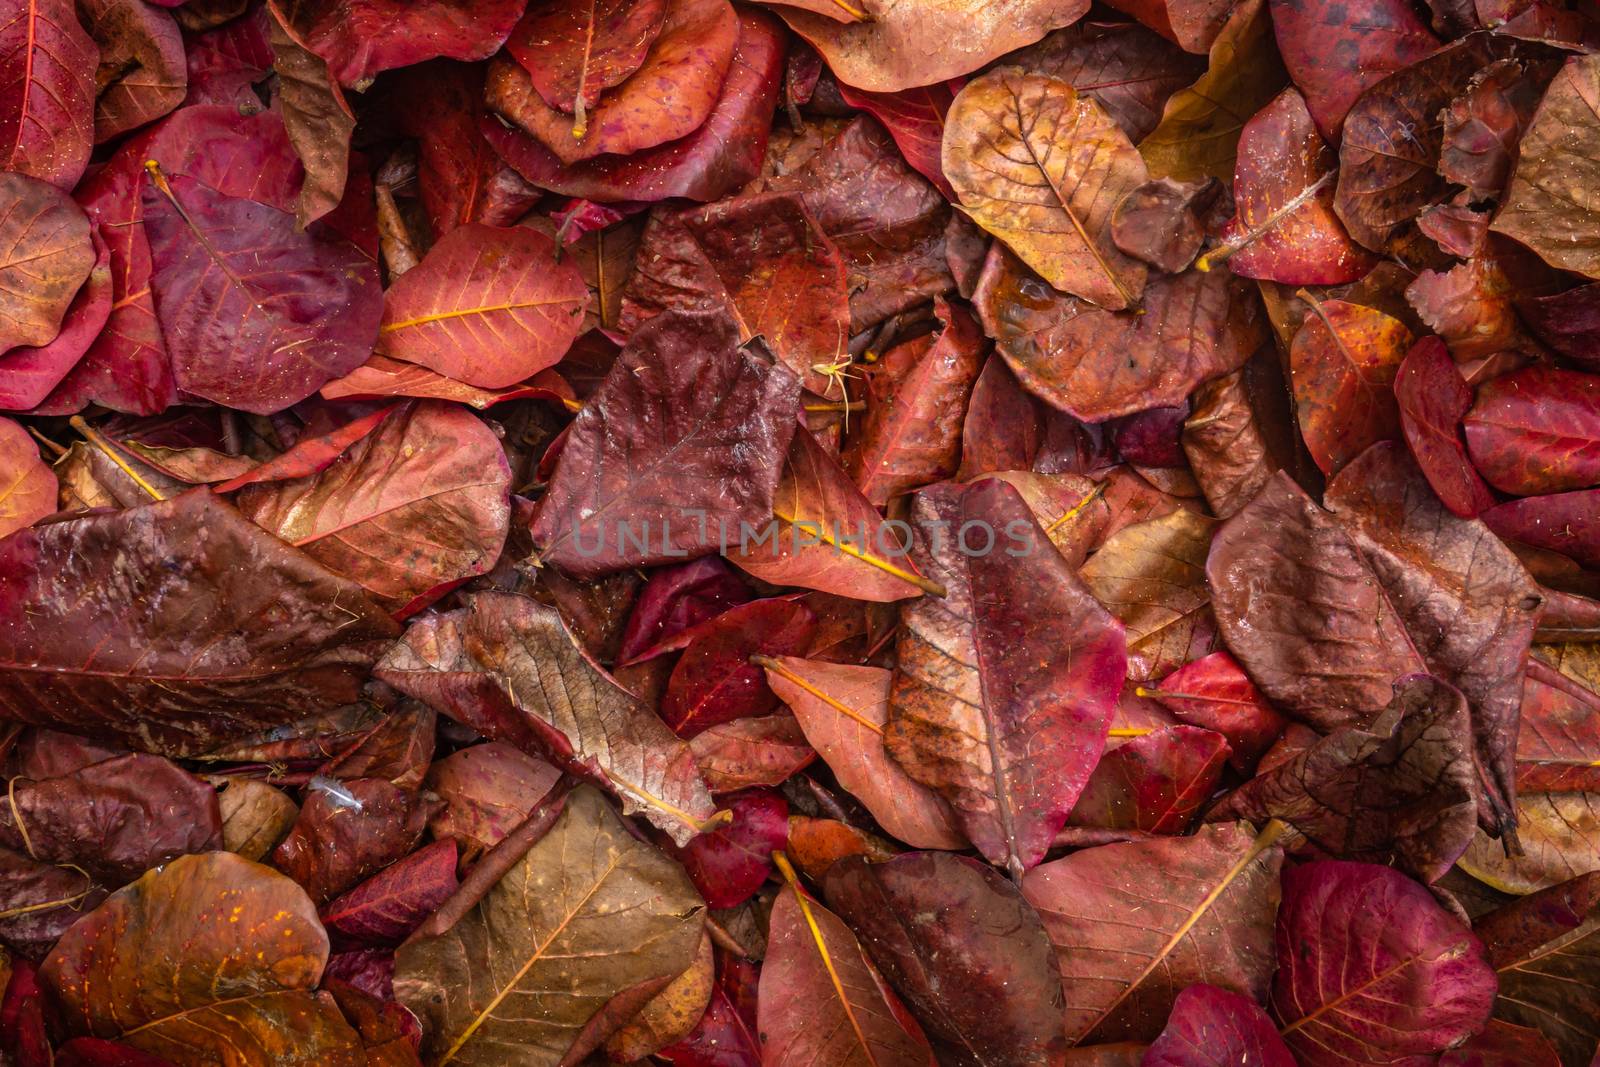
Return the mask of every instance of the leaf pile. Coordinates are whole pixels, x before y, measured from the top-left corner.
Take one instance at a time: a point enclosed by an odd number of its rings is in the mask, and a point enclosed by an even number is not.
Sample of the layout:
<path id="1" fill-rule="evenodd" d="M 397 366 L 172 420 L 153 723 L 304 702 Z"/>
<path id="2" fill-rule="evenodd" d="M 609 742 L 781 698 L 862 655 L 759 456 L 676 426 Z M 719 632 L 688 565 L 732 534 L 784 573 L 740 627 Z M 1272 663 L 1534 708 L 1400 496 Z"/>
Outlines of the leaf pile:
<path id="1" fill-rule="evenodd" d="M 0 0 L 0 1067 L 556 1067 L 647 1062 L 685 1067 L 1593 1067 L 1600 1059 L 1600 11 L 1588 0 L 488 0 Z"/>

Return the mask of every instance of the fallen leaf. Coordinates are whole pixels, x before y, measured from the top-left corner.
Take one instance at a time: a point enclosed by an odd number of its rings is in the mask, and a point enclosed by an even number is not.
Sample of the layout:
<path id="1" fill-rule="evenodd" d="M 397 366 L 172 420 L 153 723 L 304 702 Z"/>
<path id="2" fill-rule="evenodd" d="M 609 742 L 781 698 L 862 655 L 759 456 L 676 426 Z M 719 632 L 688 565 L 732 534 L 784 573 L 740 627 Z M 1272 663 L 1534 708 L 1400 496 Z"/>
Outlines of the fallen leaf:
<path id="1" fill-rule="evenodd" d="M 1567 60 L 1546 91 L 1521 142 L 1518 159 L 1502 207 L 1491 228 L 1512 237 L 1533 250 L 1553 266 L 1600 278 L 1600 204 L 1592 195 L 1596 184 L 1592 160 L 1575 147 L 1600 133 L 1596 110 L 1600 97 L 1600 60 L 1590 56 L 1575 56 Z"/>
<path id="2" fill-rule="evenodd" d="M 1311 1065 L 1341 1064 L 1377 1056 L 1398 1058 L 1430 1055 L 1454 1045 L 1481 1027 L 1488 1017 L 1497 986 L 1482 944 L 1461 922 L 1441 908 L 1424 888 L 1396 871 L 1379 865 L 1323 861 L 1285 871 L 1277 931 L 1279 970 L 1273 985 L 1272 1007 L 1283 1025 L 1281 1033 L 1298 1060 Z"/>
<path id="3" fill-rule="evenodd" d="M 71 0 L 47 0 L 25 3 L 13 0 L 0 18 L 0 67 L 8 73 L 0 82 L 0 143 L 6 145 L 0 163 L 4 169 L 70 190 L 82 176 L 92 148 L 95 104 L 95 73 L 99 58 L 97 46 L 80 24 Z"/>
<path id="4" fill-rule="evenodd" d="M 1101 748 L 1125 670 L 1123 627 L 1100 607 L 1044 535 L 1014 488 L 987 478 L 965 489 L 948 485 L 920 492 L 913 506 L 913 557 L 920 569 L 947 588 L 946 598 L 924 597 L 902 606 L 899 656 L 884 737 L 889 753 L 912 777 L 940 792 L 951 803 L 964 832 L 990 861 L 1003 865 L 1016 877 L 1039 862 L 1085 783 Z M 963 541 L 973 527 L 985 532 L 987 541 Z M 1065 674 L 1067 648 L 1072 649 L 1073 671 Z M 1050 656 L 1037 650 L 1041 641 L 1057 651 Z M 935 523 L 943 523 L 943 535 L 933 542 Z"/>
<path id="5" fill-rule="evenodd" d="M 378 678 L 484 735 L 548 757 L 567 769 L 606 785 L 622 799 L 625 812 L 640 812 L 683 845 L 699 830 L 715 810 L 688 749 L 652 712 L 591 661 L 575 643 L 557 611 L 520 595 L 484 592 L 469 597 L 467 607 L 416 622 L 375 668 Z"/>
<path id="6" fill-rule="evenodd" d="M 772 909 L 767 953 L 762 966 L 758 1012 L 762 1064 L 766 1066 L 875 1064 L 879 1067 L 906 1067 L 936 1063 L 925 1037 L 877 971 L 849 927 L 827 909 L 792 886 L 781 891 Z"/>
<path id="7" fill-rule="evenodd" d="M 1377 441 L 1396 440 L 1402 427 L 1393 383 L 1414 336 L 1403 323 L 1375 309 L 1339 300 L 1308 299 L 1312 312 L 1295 336 L 1290 352 L 1291 375 L 1299 425 L 1307 447 L 1320 470 L 1332 475 Z"/>
<path id="8" fill-rule="evenodd" d="M 909 853 L 877 864 L 853 856 L 831 865 L 823 882 L 828 903 L 863 938 L 868 954 L 917 1016 L 942 1054 L 940 1062 L 1005 1065 L 1033 1064 L 1059 1057 L 1065 1048 L 1061 993 L 1054 952 L 1038 917 L 1016 888 L 992 869 L 970 859 L 944 852 Z"/>
<path id="9" fill-rule="evenodd" d="M 769 520 L 783 460 L 794 431 L 800 383 L 789 371 L 739 347 L 737 324 L 724 313 L 669 311 L 637 330 L 604 383 L 576 418 L 531 531 L 542 562 L 588 577 L 632 565 L 705 554 L 748 528 L 758 529 Z M 670 456 L 670 470 L 660 466 Z"/>
<path id="10" fill-rule="evenodd" d="M 1274 845 L 1282 827 L 1269 828 L 1257 837 L 1237 825 L 1205 827 L 1197 835 L 1101 846 L 1080 851 L 1030 871 L 1022 882 L 1023 896 L 1036 908 L 1055 947 L 1065 995 L 1066 1038 L 1073 1043 L 1155 1039 L 1181 991 L 1199 979 L 1258 999 L 1264 995 L 1272 970 L 1271 926 L 1278 906 L 1278 874 L 1283 852 Z"/>
<path id="11" fill-rule="evenodd" d="M 1150 1067 L 1222 1067 L 1226 1064 L 1259 1063 L 1266 1067 L 1292 1067 L 1296 1063 L 1269 1016 L 1251 997 L 1200 982 L 1187 988 L 1177 996 L 1167 1026 L 1152 1044 L 1143 1062 Z"/>
<path id="12" fill-rule="evenodd" d="M 125 1041 L 137 1049 L 166 1057 L 179 1067 L 196 1067 L 228 1061 L 358 1067 L 365 1062 L 360 1040 L 333 1004 L 313 993 L 329 954 L 327 937 L 305 892 L 284 876 L 227 852 L 182 856 L 111 896 L 64 935 L 41 969 L 41 978 L 63 1007 L 70 1033 Z M 259 1050 L 259 1058 L 240 1058 L 240 1048 Z"/>
<path id="13" fill-rule="evenodd" d="M 871 19 L 846 23 L 784 6 L 778 10 L 791 29 L 815 47 L 841 82 L 859 89 L 876 92 L 892 92 L 941 82 L 974 71 L 1006 52 L 1033 43 L 1050 30 L 1076 22 L 1089 8 L 1082 0 L 1000 0 L 976 5 L 969 0 L 940 0 L 932 4 L 911 5 L 867 3 Z"/>
<path id="14" fill-rule="evenodd" d="M 589 1027 L 616 997 L 640 1006 L 692 963 L 702 935 L 704 904 L 678 865 L 632 835 L 597 790 L 581 787 L 570 796 L 557 823 L 510 868 L 475 907 L 442 934 L 411 941 L 396 952 L 396 997 L 424 1021 L 430 1063 L 556 1065 L 569 1055 L 584 1056 L 605 1034 L 593 1034 Z"/>
<path id="15" fill-rule="evenodd" d="M 1111 215 L 1119 200 L 1147 179 L 1145 167 L 1135 147 L 1095 101 L 1081 98 L 1070 84 L 1054 77 L 1007 68 L 967 83 L 951 105 L 944 136 L 943 167 L 971 219 L 1003 241 L 1051 286 L 1115 311 L 1138 304 L 1147 270 L 1114 246 L 1110 232 Z"/>
<path id="16" fill-rule="evenodd" d="M 1472 407 L 1463 417 L 1468 450 L 1478 471 L 1492 485 L 1505 492 L 1527 496 L 1581 489 L 1600 482 L 1600 378 L 1555 367 L 1535 366 L 1490 380 L 1479 389 Z"/>

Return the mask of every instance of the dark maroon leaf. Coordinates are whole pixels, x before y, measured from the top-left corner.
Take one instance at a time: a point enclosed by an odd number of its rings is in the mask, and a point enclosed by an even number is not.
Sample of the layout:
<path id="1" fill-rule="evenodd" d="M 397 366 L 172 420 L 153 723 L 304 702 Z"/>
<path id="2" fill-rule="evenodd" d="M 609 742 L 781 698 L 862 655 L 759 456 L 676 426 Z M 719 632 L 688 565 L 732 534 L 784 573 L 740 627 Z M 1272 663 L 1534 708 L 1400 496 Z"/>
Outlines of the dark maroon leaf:
<path id="1" fill-rule="evenodd" d="M 425 829 L 429 813 L 428 805 L 390 783 L 379 779 L 358 779 L 342 782 L 313 779 L 296 823 L 270 856 L 272 864 L 301 884 L 315 903 L 323 904 L 413 849 Z"/>
<path id="2" fill-rule="evenodd" d="M 458 884 L 456 877 L 457 848 L 453 841 L 439 841 L 425 847 L 395 863 L 331 901 L 321 911 L 321 919 L 337 940 L 356 945 L 396 945 L 453 894 Z"/>
<path id="3" fill-rule="evenodd" d="M 665 312 L 635 333 L 603 385 L 575 420 L 531 531 L 542 561 L 587 578 L 630 566 L 708 554 L 737 537 L 742 523 L 758 529 L 770 520 L 773 497 L 795 423 L 800 383 L 789 371 L 739 347 L 737 326 L 724 312 Z"/>
<path id="4" fill-rule="evenodd" d="M 713 908 L 733 908 L 753 896 L 773 871 L 771 855 L 785 847 L 788 834 L 788 804 L 775 789 L 758 787 L 721 797 L 720 804 L 732 812 L 731 822 L 699 835 L 675 853 L 708 905 Z"/>
<path id="5" fill-rule="evenodd" d="M 1015 887 L 990 868 L 968 858 L 940 852 L 918 852 L 877 863 L 851 856 L 830 866 L 823 883 L 828 902 L 861 937 L 870 956 L 938 1044 L 941 1064 L 1018 1065 L 1052 1062 L 1064 1052 L 1061 990 L 1052 948 L 1039 919 Z"/>
<path id="6" fill-rule="evenodd" d="M 1369 726 L 1339 729 L 1240 787 L 1210 817 L 1237 817 L 1259 822 L 1271 817 L 1284 820 L 1330 856 L 1399 865 L 1426 883 L 1446 873 L 1472 840 L 1476 827 L 1470 722 L 1465 701 L 1457 690 L 1428 676 L 1413 676 L 1398 683 L 1394 700 Z"/>
<path id="7" fill-rule="evenodd" d="M 4 716 L 172 753 L 198 753 L 223 741 L 355 700 L 363 674 L 398 629 L 365 593 L 249 522 L 208 490 L 198 489 L 161 503 L 38 526 L 0 543 L 0 704 Z"/>

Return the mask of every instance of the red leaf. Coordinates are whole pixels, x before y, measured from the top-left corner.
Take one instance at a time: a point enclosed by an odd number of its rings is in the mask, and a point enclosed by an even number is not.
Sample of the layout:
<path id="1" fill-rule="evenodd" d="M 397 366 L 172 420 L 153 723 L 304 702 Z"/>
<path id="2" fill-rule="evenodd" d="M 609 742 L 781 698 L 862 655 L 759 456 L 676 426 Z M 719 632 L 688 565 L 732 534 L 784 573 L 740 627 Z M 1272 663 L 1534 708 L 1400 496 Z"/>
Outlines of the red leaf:
<path id="1" fill-rule="evenodd" d="M 1479 388 L 1475 402 L 1464 418 L 1468 450 L 1479 472 L 1497 489 L 1519 495 L 1548 494 L 1600 484 L 1600 377 L 1541 365 L 1494 378 Z"/>
<path id="2" fill-rule="evenodd" d="M 1412 336 L 1403 323 L 1375 309 L 1339 300 L 1316 302 L 1313 297 L 1312 311 L 1294 338 L 1290 358 L 1299 425 L 1308 450 L 1322 471 L 1331 475 L 1375 442 L 1399 437 L 1400 422 L 1392 385 Z"/>
<path id="3" fill-rule="evenodd" d="M 99 57 L 97 46 L 80 25 L 72 0 L 8 0 L 0 14 L 0 105 L 0 169 L 26 174 L 69 190 L 77 183 L 89 159 L 94 116 L 95 72 Z"/>
<path id="4" fill-rule="evenodd" d="M 501 389 L 530 378 L 561 360 L 580 331 L 589 291 L 571 258 L 558 259 L 552 240 L 527 227 L 498 228 L 470 222 L 452 230 L 432 248 L 420 264 L 398 279 L 386 293 L 379 342 L 385 353 L 479 388 Z"/>
<path id="5" fill-rule="evenodd" d="M 1219 651 L 1186 664 L 1161 680 L 1157 689 L 1139 689 L 1139 695 L 1154 698 L 1181 721 L 1223 734 L 1230 746 L 1229 763 L 1244 775 L 1250 773 L 1256 762 L 1284 730 L 1285 720 L 1257 689 L 1233 657 L 1227 651 Z"/>
<path id="6" fill-rule="evenodd" d="M 271 414 L 308 397 L 328 381 L 352 370 L 366 359 L 376 337 L 381 307 L 376 266 L 318 222 L 301 232 L 292 214 L 252 200 L 223 195 L 191 177 L 175 175 L 144 192 L 145 230 L 149 236 L 158 313 L 179 389 L 245 411 Z"/>
<path id="7" fill-rule="evenodd" d="M 664 721 L 681 736 L 688 737 L 711 725 L 769 713 L 778 702 L 767 686 L 761 668 L 751 663 L 752 655 L 778 656 L 795 655 L 806 651 L 815 629 L 815 614 L 801 602 L 787 599 L 763 599 L 740 605 L 677 636 L 673 644 L 684 649 L 668 681 L 659 711 Z"/>
<path id="8" fill-rule="evenodd" d="M 944 175 L 941 160 L 941 148 L 946 115 L 955 95 L 951 83 L 942 83 L 890 93 L 869 92 L 841 83 L 839 87 L 841 98 L 851 106 L 868 112 L 886 128 L 909 164 L 938 188 L 948 200 L 956 200 L 954 189 Z"/>
<path id="9" fill-rule="evenodd" d="M 1148 732 L 1106 752 L 1088 779 L 1069 816 L 1068 826 L 1136 830 L 1144 833 L 1175 834 L 1184 832 L 1215 789 L 1231 749 L 1221 734 L 1190 726 L 1175 726 Z"/>
<path id="10" fill-rule="evenodd" d="M 1444 506 L 1461 517 L 1472 517 L 1494 506 L 1494 497 L 1469 459 L 1461 430 L 1462 420 L 1472 405 L 1473 395 L 1440 339 L 1426 336 L 1411 346 L 1397 373 L 1394 388 L 1399 407 L 1401 425 L 1410 451 Z"/>
<path id="11" fill-rule="evenodd" d="M 287 481 L 249 486 L 238 497 L 242 513 L 337 573 L 359 583 L 391 611 L 403 616 L 414 612 L 466 579 L 488 571 L 499 557 L 508 530 L 510 471 L 498 439 L 476 416 L 459 407 L 438 401 L 417 401 L 401 406 L 319 473 Z"/>
<path id="12" fill-rule="evenodd" d="M 788 832 L 788 805 L 780 793 L 770 788 L 758 787 L 721 798 L 719 804 L 732 812 L 732 822 L 699 835 L 674 853 L 710 908 L 735 908 L 755 894 L 773 871 L 771 854 L 785 848 Z"/>
<path id="13" fill-rule="evenodd" d="M 323 923 L 332 933 L 353 944 L 396 945 L 451 896 L 457 888 L 456 870 L 457 850 L 454 841 L 438 841 L 409 855 L 352 888 L 323 907 L 320 916 Z"/>
<path id="14" fill-rule="evenodd" d="M 712 113 L 698 129 L 680 140 L 622 157 L 599 157 L 566 167 L 553 153 L 528 135 L 485 119 L 480 128 L 496 151 L 530 183 L 565 195 L 603 202 L 630 200 L 656 201 L 679 196 L 706 203 L 729 193 L 758 175 L 778 97 L 787 39 L 770 16 L 748 9 L 739 12 L 740 34 L 730 71 Z"/>
<path id="15" fill-rule="evenodd" d="M 1234 191 L 1238 212 L 1224 231 L 1222 247 L 1235 274 L 1292 285 L 1332 285 L 1354 281 L 1368 273 L 1376 258 L 1350 240 L 1333 208 L 1337 158 L 1315 128 L 1303 97 L 1290 87 L 1244 124 L 1239 142 Z M 1205 259 L 1214 263 L 1223 257 L 1213 250 Z"/>
<path id="16" fill-rule="evenodd" d="M 463 60 L 486 59 L 502 45 L 523 13 L 526 0 L 425 0 L 415 3 L 392 0 L 270 0 L 269 7 L 302 46 L 325 60 L 333 77 L 347 86 L 363 88 L 377 73 L 439 57 Z"/>
<path id="17" fill-rule="evenodd" d="M 1263 1067 L 1296 1067 L 1294 1059 L 1266 1012 L 1251 998 L 1207 983 L 1190 986 L 1177 996 L 1167 1026 L 1145 1054 L 1140 1067 L 1230 1067 L 1242 1064 Z"/>
<path id="18" fill-rule="evenodd" d="M 1324 861 L 1286 871 L 1277 931 L 1279 966 L 1271 1000 L 1287 1044 L 1306 1067 L 1330 1067 L 1382 1057 L 1391 1060 L 1440 1052 L 1477 1031 L 1488 1018 L 1497 985 L 1480 942 L 1461 922 L 1443 910 L 1423 887 L 1396 871 L 1377 865 Z"/>
<path id="19" fill-rule="evenodd" d="M 40 459 L 37 447 L 22 426 L 10 419 L 0 418 L 0 488 L 0 538 L 4 538 L 55 512 L 57 503 L 57 479 L 47 464 Z"/>

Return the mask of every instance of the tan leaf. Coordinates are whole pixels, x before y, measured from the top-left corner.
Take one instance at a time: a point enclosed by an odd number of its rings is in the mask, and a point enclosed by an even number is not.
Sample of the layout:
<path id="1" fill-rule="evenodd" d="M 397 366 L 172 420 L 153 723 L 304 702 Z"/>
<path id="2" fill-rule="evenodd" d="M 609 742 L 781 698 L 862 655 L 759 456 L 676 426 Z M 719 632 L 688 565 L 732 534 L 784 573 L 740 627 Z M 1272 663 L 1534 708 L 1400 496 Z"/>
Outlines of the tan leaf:
<path id="1" fill-rule="evenodd" d="M 1518 796 L 1515 802 L 1517 835 L 1523 854 L 1509 857 L 1503 845 L 1480 830 L 1458 862 L 1461 869 L 1494 888 L 1507 893 L 1528 894 L 1600 869 L 1600 798 L 1591 793 L 1565 792 L 1561 793 L 1529 793 Z"/>
<path id="2" fill-rule="evenodd" d="M 1264 0 L 1244 0 L 1234 11 L 1211 46 L 1208 70 L 1193 84 L 1168 98 L 1160 124 L 1138 146 L 1152 176 L 1192 181 L 1208 176 L 1232 183 L 1238 142 L 1245 123 L 1281 90 L 1287 79 L 1274 41 L 1273 30 Z"/>
<path id="3" fill-rule="evenodd" d="M 1088 12 L 1088 0 L 845 0 L 867 16 L 866 20 L 843 23 L 833 18 L 783 5 L 776 9 L 794 31 L 818 49 L 839 81 L 867 91 L 888 92 L 928 85 L 970 73 L 1007 52 L 1035 42 L 1052 29 L 1072 24 Z M 806 0 L 809 8 L 819 0 Z"/>
<path id="4" fill-rule="evenodd" d="M 1148 276 L 1145 266 L 1117 249 L 1111 238 L 1111 215 L 1120 199 L 1147 180 L 1146 168 L 1136 148 L 1096 101 L 1080 94 L 1065 80 L 1006 67 L 967 84 L 950 107 L 943 142 L 943 167 L 969 215 L 986 230 L 1001 239 L 1052 286 L 1114 310 L 1136 304 Z"/>
<path id="5" fill-rule="evenodd" d="M 349 171 L 351 135 L 357 122 L 339 84 L 330 77 L 326 61 L 297 44 L 274 15 L 267 16 L 273 57 L 273 70 L 277 74 L 284 124 L 289 140 L 305 166 L 305 180 L 299 195 L 297 218 L 302 226 L 326 215 L 338 205 L 343 196 Z"/>
<path id="6" fill-rule="evenodd" d="M 56 337 L 66 311 L 94 266 L 96 255 L 91 239 L 88 218 L 66 193 L 42 181 L 15 173 L 0 174 L 0 198 L 8 207 L 0 221 L 0 352 L 20 346 L 44 346 Z"/>
<path id="7" fill-rule="evenodd" d="M 465 916 L 443 934 L 406 944 L 396 954 L 395 995 L 423 1021 L 429 1063 L 507 1067 L 546 1067 L 581 1058 L 593 1049 L 574 1046 L 596 1038 L 585 1028 L 616 997 L 638 997 L 641 1005 L 692 965 L 704 930 L 704 905 L 682 868 L 656 849 L 632 836 L 598 791 L 581 786 L 571 794 L 558 821 Z"/>
<path id="8" fill-rule="evenodd" d="M 1216 521 L 1183 508 L 1167 515 L 1128 526 L 1113 534 L 1079 571 L 1093 595 L 1125 624 L 1130 680 L 1147 681 L 1164 676 L 1190 660 L 1211 652 L 1217 640 L 1205 572 L 1205 563 Z"/>
<path id="9" fill-rule="evenodd" d="M 1594 148 L 1600 136 L 1600 54 L 1570 58 L 1550 85 L 1520 145 L 1520 155 L 1502 208 L 1491 227 L 1529 246 L 1551 265 L 1600 279 L 1600 156 Z"/>

